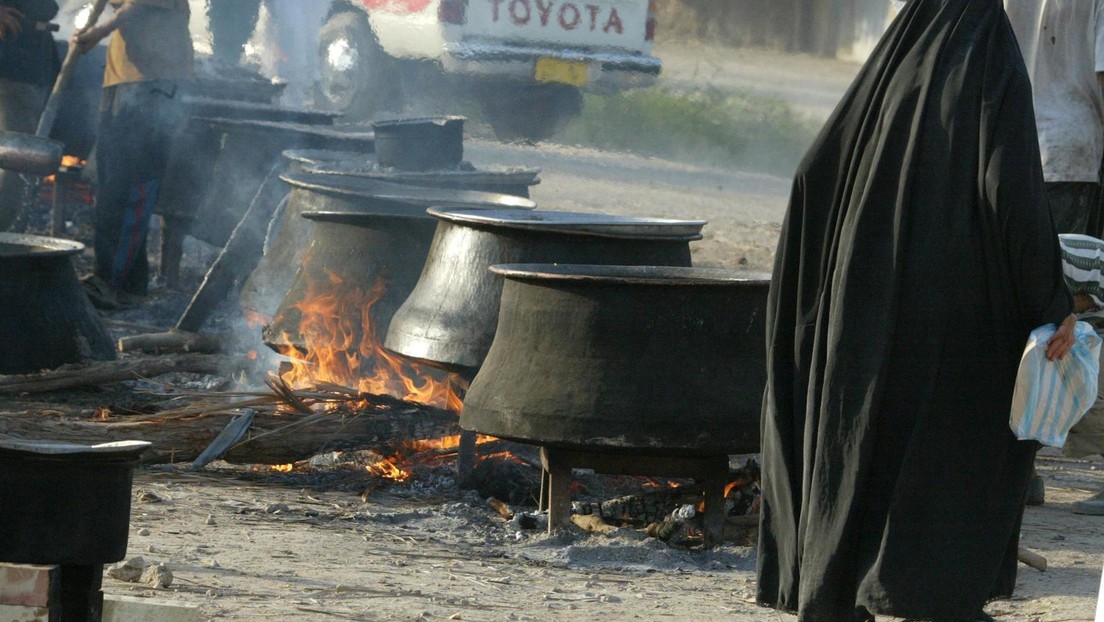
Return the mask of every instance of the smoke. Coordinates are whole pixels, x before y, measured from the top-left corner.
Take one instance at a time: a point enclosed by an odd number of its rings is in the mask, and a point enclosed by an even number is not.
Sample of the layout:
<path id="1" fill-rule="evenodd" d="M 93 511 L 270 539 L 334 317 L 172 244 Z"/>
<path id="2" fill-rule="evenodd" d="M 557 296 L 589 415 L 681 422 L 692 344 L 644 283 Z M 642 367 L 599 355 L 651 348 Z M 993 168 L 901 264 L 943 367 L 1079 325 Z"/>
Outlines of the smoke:
<path id="1" fill-rule="evenodd" d="M 329 0 L 265 0 L 261 8 L 253 36 L 246 45 L 243 60 L 244 64 L 254 66 L 264 76 L 280 80 L 288 84 L 283 94 L 282 104 L 293 106 L 303 106 L 312 103 L 315 84 L 318 78 L 318 56 L 319 32 L 330 6 Z"/>

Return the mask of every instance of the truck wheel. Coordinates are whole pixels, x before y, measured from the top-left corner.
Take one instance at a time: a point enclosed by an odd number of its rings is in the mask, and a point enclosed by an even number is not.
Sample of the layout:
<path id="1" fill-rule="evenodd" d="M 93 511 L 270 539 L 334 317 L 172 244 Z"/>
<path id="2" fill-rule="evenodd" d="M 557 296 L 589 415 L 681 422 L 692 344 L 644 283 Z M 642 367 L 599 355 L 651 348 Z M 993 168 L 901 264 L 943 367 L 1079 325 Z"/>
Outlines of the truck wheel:
<path id="1" fill-rule="evenodd" d="M 319 54 L 320 77 L 317 85 L 318 107 L 342 113 L 350 120 L 364 120 L 396 104 L 399 98 L 400 88 L 391 60 L 380 46 L 365 14 L 359 11 L 343 11 L 330 16 L 320 31 Z"/>
<path id="2" fill-rule="evenodd" d="M 536 142 L 548 139 L 565 126 L 569 120 L 582 111 L 582 93 L 576 88 L 563 85 L 527 85 L 519 88 L 494 90 L 484 97 L 482 103 L 489 123 L 500 140 L 514 142 Z"/>

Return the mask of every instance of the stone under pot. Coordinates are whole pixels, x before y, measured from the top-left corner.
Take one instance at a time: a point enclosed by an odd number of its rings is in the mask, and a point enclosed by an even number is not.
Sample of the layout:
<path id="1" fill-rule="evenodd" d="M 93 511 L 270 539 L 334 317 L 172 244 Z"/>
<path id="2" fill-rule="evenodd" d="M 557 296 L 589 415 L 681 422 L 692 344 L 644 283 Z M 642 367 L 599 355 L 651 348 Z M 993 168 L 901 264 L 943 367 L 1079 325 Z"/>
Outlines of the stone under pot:
<path id="1" fill-rule="evenodd" d="M 690 242 L 699 240 L 705 222 L 643 218 L 550 211 L 487 210 L 480 211 L 458 208 L 435 208 L 428 211 L 438 219 L 437 230 L 424 269 L 413 292 L 393 318 L 384 345 L 388 349 L 406 357 L 467 375 L 479 368 L 494 338 L 503 279 L 488 269 L 494 264 L 528 262 L 677 266 L 691 266 Z"/>
<path id="2" fill-rule="evenodd" d="M 537 205 L 527 198 L 495 193 L 429 188 L 362 178 L 308 173 L 288 173 L 280 178 L 292 187 L 284 207 L 270 228 L 268 250 L 242 288 L 241 303 L 244 308 L 271 319 L 288 292 L 310 241 L 314 220 L 302 218 L 306 212 L 386 214 L 401 216 L 416 216 L 433 223 L 433 219 L 425 215 L 425 209 L 434 205 L 459 203 L 477 209 L 512 208 L 531 210 Z"/>
<path id="3" fill-rule="evenodd" d="M 63 239 L 0 232 L 0 299 L 3 303 L 0 319 L 0 374 L 17 374 L 32 373 L 86 360 L 111 360 L 115 358 L 114 344 L 79 282 L 71 258 L 84 250 L 84 244 Z"/>
<path id="4" fill-rule="evenodd" d="M 505 279 L 497 331 L 491 348 L 466 397 L 460 425 L 466 430 L 549 447 L 641 455 L 686 456 L 720 455 L 758 452 L 761 401 L 766 378 L 765 319 L 769 275 L 697 268 L 562 265 L 502 265 L 491 269 Z"/>

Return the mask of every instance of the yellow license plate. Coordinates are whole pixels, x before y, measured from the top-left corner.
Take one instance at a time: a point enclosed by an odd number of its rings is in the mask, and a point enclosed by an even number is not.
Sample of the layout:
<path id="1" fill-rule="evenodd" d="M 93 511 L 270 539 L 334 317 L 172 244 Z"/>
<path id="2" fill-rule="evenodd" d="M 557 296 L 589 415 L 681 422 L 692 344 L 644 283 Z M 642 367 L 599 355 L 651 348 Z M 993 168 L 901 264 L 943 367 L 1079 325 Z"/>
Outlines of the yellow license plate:
<path id="1" fill-rule="evenodd" d="M 537 82 L 560 83 L 576 86 L 585 86 L 587 82 L 588 62 L 568 61 L 551 58 L 539 58 L 536 63 L 535 70 L 535 78 Z"/>

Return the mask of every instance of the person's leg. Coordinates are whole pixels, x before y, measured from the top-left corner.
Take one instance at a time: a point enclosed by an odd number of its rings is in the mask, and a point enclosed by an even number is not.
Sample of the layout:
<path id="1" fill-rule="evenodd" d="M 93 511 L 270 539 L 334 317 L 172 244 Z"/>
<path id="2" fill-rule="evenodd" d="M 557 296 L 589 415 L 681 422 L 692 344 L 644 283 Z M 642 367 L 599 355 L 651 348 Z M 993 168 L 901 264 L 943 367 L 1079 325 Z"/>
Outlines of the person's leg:
<path id="1" fill-rule="evenodd" d="M 129 174 L 128 169 L 132 166 L 130 154 L 134 147 L 131 133 L 127 131 L 125 119 L 121 118 L 122 105 L 119 99 L 126 85 L 104 88 L 96 149 L 97 181 L 95 199 L 95 225 L 93 245 L 95 253 L 95 269 L 94 276 L 107 285 L 115 287 L 114 259 L 117 253 L 125 213 Z"/>
<path id="2" fill-rule="evenodd" d="M 45 88 L 22 82 L 0 79 L 0 131 L 11 131 L 32 134 L 36 131 L 37 125 L 48 94 Z M 18 173 L 0 170 L 0 231 L 7 230 L 14 222 L 23 206 L 26 190 L 26 184 Z"/>
<path id="3" fill-rule="evenodd" d="M 174 82 L 149 81 L 119 85 L 105 91 L 104 110 L 97 152 L 99 179 L 95 241 L 97 276 L 119 292 L 143 297 L 148 289 L 149 271 L 146 244 L 150 216 L 157 199 L 166 164 L 170 137 L 181 119 L 179 97 Z"/>
<path id="4" fill-rule="evenodd" d="M 231 65 L 237 65 L 240 61 L 244 45 L 248 42 L 254 31 L 259 13 L 260 0 L 209 0 L 208 15 L 214 57 Z"/>

